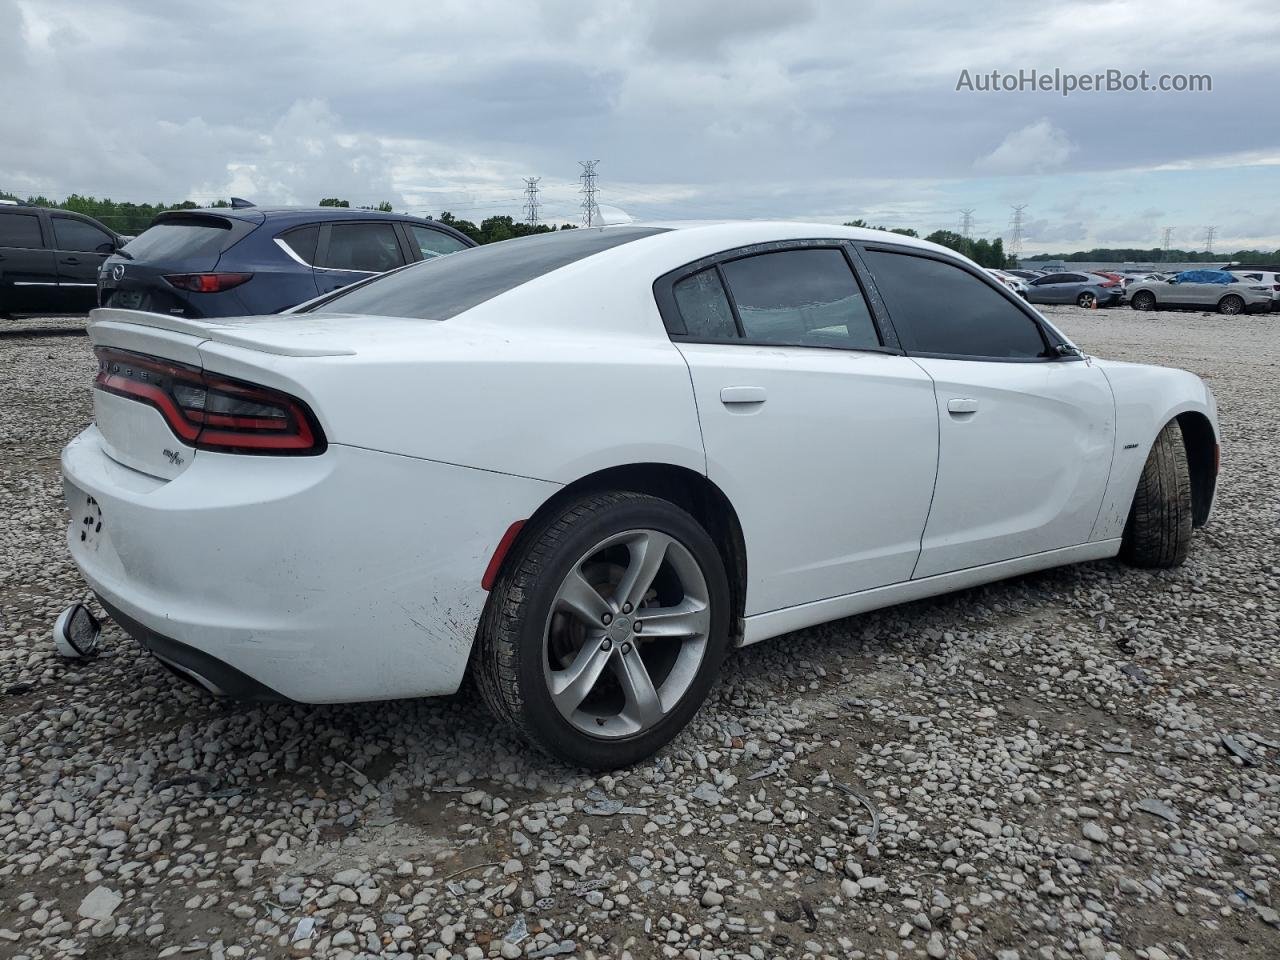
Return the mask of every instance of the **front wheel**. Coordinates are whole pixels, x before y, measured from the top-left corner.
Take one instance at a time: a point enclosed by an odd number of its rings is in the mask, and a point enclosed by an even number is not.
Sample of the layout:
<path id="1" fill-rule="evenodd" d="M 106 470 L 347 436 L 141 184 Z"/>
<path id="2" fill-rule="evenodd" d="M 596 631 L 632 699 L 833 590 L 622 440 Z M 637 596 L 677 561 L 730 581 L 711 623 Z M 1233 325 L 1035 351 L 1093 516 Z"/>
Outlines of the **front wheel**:
<path id="1" fill-rule="evenodd" d="M 1219 312 L 1226 315 L 1236 315 L 1243 312 L 1245 305 L 1243 300 L 1240 296 L 1232 294 L 1225 297 L 1219 302 L 1218 307 Z"/>
<path id="2" fill-rule="evenodd" d="M 657 752 L 687 724 L 707 695 L 728 649 L 730 611 L 726 572 L 713 540 L 694 518 L 670 502 L 637 493 L 618 491 L 587 495 L 565 505 L 522 535 L 495 586 L 480 625 L 474 669 L 481 694 L 493 714 L 542 750 L 570 763 L 597 770 L 628 766 Z"/>
<path id="3" fill-rule="evenodd" d="M 1133 566 L 1167 568 L 1182 564 L 1188 553 L 1192 536 L 1193 521 L 1191 491 L 1187 454 L 1180 426 L 1175 419 L 1166 425 L 1156 439 L 1142 472 L 1124 531 L 1120 557 Z"/>

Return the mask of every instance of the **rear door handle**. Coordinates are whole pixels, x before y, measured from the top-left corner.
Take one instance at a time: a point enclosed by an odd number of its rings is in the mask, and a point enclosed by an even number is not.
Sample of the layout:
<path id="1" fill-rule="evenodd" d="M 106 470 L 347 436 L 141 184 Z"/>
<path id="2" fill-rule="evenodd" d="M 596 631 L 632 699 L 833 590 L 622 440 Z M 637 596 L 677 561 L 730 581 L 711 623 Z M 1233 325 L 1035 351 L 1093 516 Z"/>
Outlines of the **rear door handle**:
<path id="1" fill-rule="evenodd" d="M 978 409 L 978 401 L 970 398 L 954 398 L 948 401 L 947 408 L 949 413 L 959 415 L 976 413 Z"/>
<path id="2" fill-rule="evenodd" d="M 721 388 L 720 396 L 721 402 L 727 405 L 742 404 L 759 404 L 765 402 L 767 396 L 765 388 L 756 386 L 733 386 Z"/>
<path id="3" fill-rule="evenodd" d="M 73 265 L 80 264 L 80 259 L 73 257 L 65 258 L 60 261 L 64 264 Z"/>

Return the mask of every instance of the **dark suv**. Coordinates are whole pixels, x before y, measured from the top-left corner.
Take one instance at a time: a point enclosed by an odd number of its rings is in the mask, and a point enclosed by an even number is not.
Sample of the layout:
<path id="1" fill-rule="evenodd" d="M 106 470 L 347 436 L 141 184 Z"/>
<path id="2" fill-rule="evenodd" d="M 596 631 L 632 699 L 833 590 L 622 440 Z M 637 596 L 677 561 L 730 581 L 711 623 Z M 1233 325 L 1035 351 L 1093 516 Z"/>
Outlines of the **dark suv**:
<path id="1" fill-rule="evenodd" d="M 18 204 L 0 203 L 0 316 L 16 313 L 84 312 L 96 306 L 95 286 L 99 268 L 107 256 L 123 245 L 123 239 L 95 219 L 73 212 Z"/>
<path id="2" fill-rule="evenodd" d="M 356 281 L 411 263 L 477 245 L 469 237 L 443 224 L 411 216 L 345 208 L 260 208 L 247 205 L 237 207 L 172 211 L 158 215 L 149 228 L 104 262 L 98 276 L 98 305 L 194 317 L 236 316 L 275 313 Z"/>

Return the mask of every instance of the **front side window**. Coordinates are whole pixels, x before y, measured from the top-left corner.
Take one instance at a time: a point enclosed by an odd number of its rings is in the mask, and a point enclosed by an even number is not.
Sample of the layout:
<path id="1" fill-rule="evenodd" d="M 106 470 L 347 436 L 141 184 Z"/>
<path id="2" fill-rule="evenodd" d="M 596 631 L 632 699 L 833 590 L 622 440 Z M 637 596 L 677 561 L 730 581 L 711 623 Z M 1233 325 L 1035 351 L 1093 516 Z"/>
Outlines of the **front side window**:
<path id="1" fill-rule="evenodd" d="M 865 257 L 905 349 L 913 353 L 990 359 L 1029 359 L 1047 356 L 1047 346 L 1037 324 L 999 291 L 956 265 L 924 257 L 869 249 Z"/>
<path id="2" fill-rule="evenodd" d="M 35 249 L 43 247 L 38 216 L 31 214 L 0 214 L 0 247 Z"/>
<path id="3" fill-rule="evenodd" d="M 88 223 L 74 218 L 54 216 L 52 220 L 57 249 L 69 251 L 86 252 L 96 252 L 104 243 L 114 247 L 113 239 L 107 233 Z"/>
<path id="4" fill-rule="evenodd" d="M 330 237 L 324 261 L 320 266 L 336 269 L 373 273 L 382 273 L 403 265 L 404 261 L 401 253 L 392 222 L 371 223 L 333 223 L 330 228 Z"/>
<path id="5" fill-rule="evenodd" d="M 411 237 L 418 248 L 423 259 L 450 254 L 469 247 L 468 245 L 452 236 L 431 228 L 413 224 L 408 224 Z"/>
<path id="6" fill-rule="evenodd" d="M 737 310 L 744 337 L 749 341 L 793 345 L 856 349 L 879 348 L 881 344 L 864 297 L 843 252 L 837 249 L 811 248 L 764 253 L 724 263 L 721 268 L 731 298 Z"/>

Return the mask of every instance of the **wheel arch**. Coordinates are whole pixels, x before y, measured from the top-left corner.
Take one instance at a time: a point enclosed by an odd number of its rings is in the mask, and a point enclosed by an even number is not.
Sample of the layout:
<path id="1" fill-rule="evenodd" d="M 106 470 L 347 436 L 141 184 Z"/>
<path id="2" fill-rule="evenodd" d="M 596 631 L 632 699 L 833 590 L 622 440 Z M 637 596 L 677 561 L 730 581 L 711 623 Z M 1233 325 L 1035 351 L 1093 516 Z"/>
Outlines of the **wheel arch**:
<path id="1" fill-rule="evenodd" d="M 1193 526 L 1202 528 L 1208 520 L 1215 493 L 1218 470 L 1218 441 L 1209 417 L 1198 411 L 1185 411 L 1174 417 L 1180 427 L 1187 456 L 1192 490 Z"/>
<path id="2" fill-rule="evenodd" d="M 499 574 L 519 551 L 526 535 L 540 526 L 539 522 L 565 504 L 586 494 L 607 490 L 620 490 L 647 494 L 673 503 L 690 513 L 712 538 L 723 561 L 729 585 L 732 608 L 731 619 L 731 644 L 741 645 L 747 578 L 747 558 L 744 534 L 736 510 L 721 489 L 703 474 L 683 466 L 658 462 L 642 462 L 611 466 L 585 475 L 561 488 L 545 500 L 527 520 L 511 543 L 498 569 Z"/>

